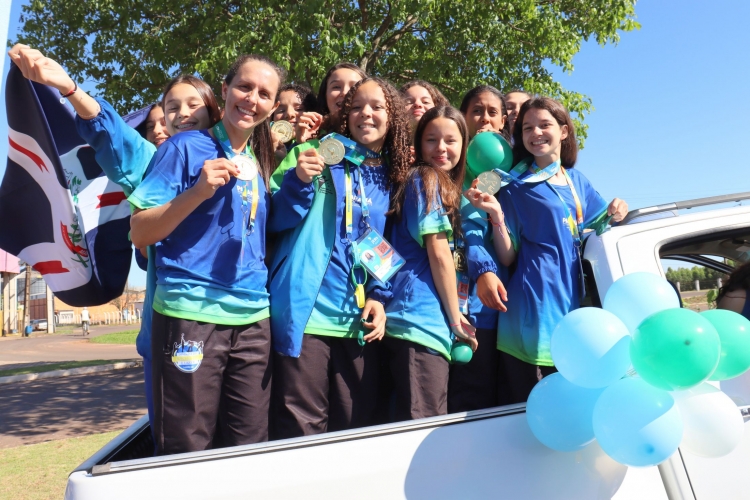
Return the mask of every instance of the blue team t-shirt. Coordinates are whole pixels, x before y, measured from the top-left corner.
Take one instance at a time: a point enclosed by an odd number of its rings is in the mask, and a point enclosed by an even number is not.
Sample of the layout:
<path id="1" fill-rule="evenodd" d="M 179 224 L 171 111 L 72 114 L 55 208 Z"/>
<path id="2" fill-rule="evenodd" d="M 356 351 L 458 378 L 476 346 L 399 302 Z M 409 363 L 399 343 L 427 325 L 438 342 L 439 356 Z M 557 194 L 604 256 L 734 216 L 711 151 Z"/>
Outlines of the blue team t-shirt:
<path id="1" fill-rule="evenodd" d="M 551 185 L 546 182 L 531 184 L 512 183 L 500 190 L 499 198 L 517 255 L 515 270 L 506 286 L 508 294 L 507 312 L 499 315 L 497 348 L 528 363 L 543 366 L 553 366 L 550 348 L 551 334 L 561 319 L 569 312 L 578 308 L 580 303 L 579 259 L 567 221 L 567 214 L 555 190 L 560 194 L 574 218 L 576 213 L 574 198 L 568 185 Z M 577 169 L 567 170 L 581 202 L 585 226 L 589 225 L 607 209 L 607 203 Z M 530 174 L 528 170 L 521 178 Z"/>
<path id="2" fill-rule="evenodd" d="M 233 177 L 228 184 L 217 189 L 213 197 L 205 201 L 183 220 L 168 237 L 156 244 L 156 265 L 157 283 L 153 306 L 155 311 L 171 317 L 224 325 L 244 325 L 269 317 L 269 295 L 266 288 L 267 270 L 264 261 L 267 212 L 270 196 L 260 174 L 257 178 L 259 197 L 254 228 L 248 232 L 251 203 L 242 204 L 242 193 L 245 183 Z M 145 177 L 128 199 L 136 208 L 147 209 L 162 206 L 193 186 L 198 181 L 205 160 L 226 157 L 219 144 L 205 130 L 185 132 L 172 137 L 159 148 Z M 246 187 L 252 194 L 252 183 L 248 181 Z"/>
<path id="3" fill-rule="evenodd" d="M 405 263 L 392 279 L 393 298 L 386 308 L 387 319 L 385 332 L 389 336 L 404 339 L 431 348 L 450 360 L 450 349 L 452 344 L 450 327 L 433 280 L 428 254 L 425 245 L 424 236 L 443 232 L 452 237 L 452 228 L 438 195 L 436 202 L 428 203 L 422 179 L 415 170 L 409 180 L 400 220 L 394 223 L 388 239 L 394 248 L 404 259 Z"/>
<path id="4" fill-rule="evenodd" d="M 341 337 L 357 335 L 360 329 L 359 321 L 362 311 L 357 305 L 350 273 L 353 265 L 351 245 L 347 239 L 346 229 L 345 206 L 346 192 L 339 192 L 336 201 L 336 236 L 330 260 L 324 276 L 310 317 L 303 333 Z M 385 227 L 385 214 L 389 208 L 390 197 L 387 182 L 388 171 L 386 166 L 362 166 L 358 168 L 349 163 L 352 186 L 352 218 L 353 222 L 351 239 L 355 241 L 366 232 L 367 226 L 362 216 L 362 194 L 360 188 L 360 174 L 363 181 L 370 211 L 369 224 L 374 227 Z M 364 278 L 363 271 L 357 271 L 360 282 Z M 343 170 L 344 166 L 340 164 L 329 168 Z M 367 281 L 374 279 L 370 276 Z"/>

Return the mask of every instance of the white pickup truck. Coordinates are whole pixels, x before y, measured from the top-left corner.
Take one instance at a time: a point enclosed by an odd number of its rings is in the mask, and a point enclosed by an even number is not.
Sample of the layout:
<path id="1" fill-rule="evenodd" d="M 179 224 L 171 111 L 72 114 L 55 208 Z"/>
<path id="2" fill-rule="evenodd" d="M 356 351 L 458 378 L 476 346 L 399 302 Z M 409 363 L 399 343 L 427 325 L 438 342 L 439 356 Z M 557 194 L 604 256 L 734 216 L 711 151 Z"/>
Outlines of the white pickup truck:
<path id="1" fill-rule="evenodd" d="M 580 452 L 562 453 L 547 449 L 534 438 L 526 422 L 525 405 L 521 404 L 268 443 L 152 458 L 153 444 L 145 415 L 70 474 L 65 496 L 67 500 L 262 498 L 347 499 L 373 498 L 442 499 L 497 498 L 520 499 L 700 499 L 750 499 L 750 431 L 737 449 L 723 458 L 706 459 L 681 450 L 658 467 L 628 468 L 608 459 L 595 442 Z M 724 260 L 745 261 L 750 252 L 750 205 L 708 210 L 685 215 L 678 210 L 750 199 L 750 192 L 634 210 L 623 223 L 598 236 L 589 232 L 584 249 L 584 269 L 587 275 L 588 305 L 597 307 L 613 282 L 625 274 L 642 271 L 665 275 L 661 260 L 667 258 L 728 272 L 732 271 Z M 749 432 L 750 376 L 746 374 L 720 386 L 739 404 Z"/>

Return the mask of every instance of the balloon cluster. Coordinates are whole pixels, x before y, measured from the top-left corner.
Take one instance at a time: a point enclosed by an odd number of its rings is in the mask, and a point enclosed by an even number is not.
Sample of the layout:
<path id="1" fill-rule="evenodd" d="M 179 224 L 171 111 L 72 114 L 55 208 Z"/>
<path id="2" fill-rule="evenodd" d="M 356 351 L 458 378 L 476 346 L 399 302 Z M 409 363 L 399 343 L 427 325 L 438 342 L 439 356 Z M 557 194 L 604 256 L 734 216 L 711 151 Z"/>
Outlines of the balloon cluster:
<path id="1" fill-rule="evenodd" d="M 558 372 L 543 379 L 533 388 L 527 403 L 527 419 L 533 433 L 546 446 L 559 451 L 576 451 L 596 440 L 604 451 L 616 461 L 629 466 L 657 465 L 674 454 L 679 446 L 699 456 L 716 457 L 730 453 L 742 439 L 745 426 L 740 411 L 729 397 L 707 381 L 720 381 L 738 376 L 750 368 L 750 321 L 736 313 L 724 310 L 711 310 L 701 313 L 679 308 L 679 297 L 670 284 L 658 275 L 640 272 L 627 275 L 615 282 L 604 297 L 603 308 L 581 308 L 566 315 L 556 328 L 551 339 L 551 354 Z"/>

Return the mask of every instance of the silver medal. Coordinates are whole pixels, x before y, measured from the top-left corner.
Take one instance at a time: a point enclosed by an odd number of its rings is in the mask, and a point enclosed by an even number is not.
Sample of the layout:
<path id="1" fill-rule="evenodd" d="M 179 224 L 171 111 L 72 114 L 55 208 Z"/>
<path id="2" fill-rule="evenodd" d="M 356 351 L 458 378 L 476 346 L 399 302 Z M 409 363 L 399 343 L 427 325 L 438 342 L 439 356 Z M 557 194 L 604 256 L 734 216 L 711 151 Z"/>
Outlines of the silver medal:
<path id="1" fill-rule="evenodd" d="M 487 171 L 478 175 L 477 178 L 478 182 L 476 188 L 480 191 L 494 196 L 500 189 L 502 184 L 502 178 L 493 171 Z"/>
<path id="2" fill-rule="evenodd" d="M 239 180 L 250 181 L 256 177 L 258 173 L 258 166 L 255 159 L 244 155 L 235 155 L 230 160 L 237 166 L 239 171 L 237 177 Z"/>
<path id="3" fill-rule="evenodd" d="M 294 129 L 293 125 L 289 122 L 284 120 L 280 120 L 273 122 L 271 129 L 271 131 L 279 135 L 283 143 L 286 143 L 290 141 L 294 138 Z"/>
<path id="4" fill-rule="evenodd" d="M 335 165 L 341 162 L 345 156 L 345 149 L 343 144 L 335 138 L 330 138 L 320 142 L 318 152 L 323 158 L 324 162 L 328 165 Z"/>

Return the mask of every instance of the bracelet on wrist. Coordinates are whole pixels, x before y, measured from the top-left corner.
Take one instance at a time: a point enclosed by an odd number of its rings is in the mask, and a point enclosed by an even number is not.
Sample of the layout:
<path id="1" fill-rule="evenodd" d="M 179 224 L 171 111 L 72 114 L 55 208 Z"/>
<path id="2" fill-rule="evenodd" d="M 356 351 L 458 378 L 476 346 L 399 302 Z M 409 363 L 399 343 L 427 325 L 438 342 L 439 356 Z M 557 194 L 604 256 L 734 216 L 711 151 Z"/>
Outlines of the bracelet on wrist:
<path id="1" fill-rule="evenodd" d="M 73 80 L 74 85 L 72 89 L 68 92 L 64 94 L 60 93 L 63 98 L 70 98 L 78 89 L 77 83 L 74 81 Z"/>
<path id="2" fill-rule="evenodd" d="M 496 223 L 492 218 L 490 215 L 489 219 L 488 219 L 492 226 L 500 228 L 505 226 L 504 219 L 501 221 Z"/>

